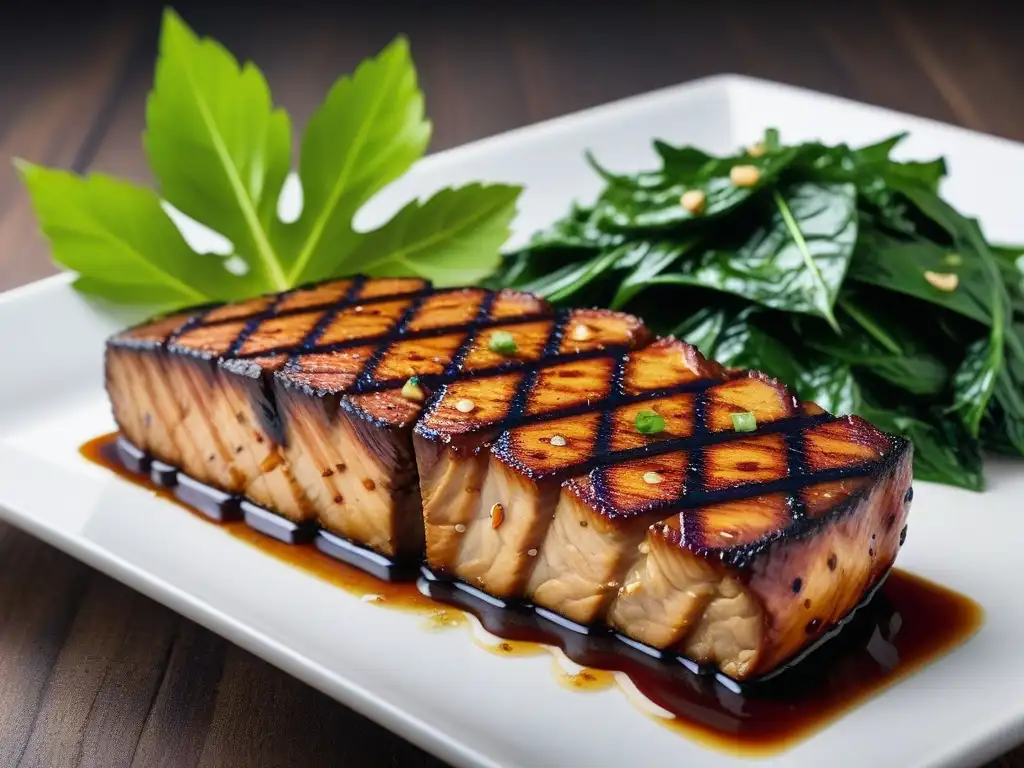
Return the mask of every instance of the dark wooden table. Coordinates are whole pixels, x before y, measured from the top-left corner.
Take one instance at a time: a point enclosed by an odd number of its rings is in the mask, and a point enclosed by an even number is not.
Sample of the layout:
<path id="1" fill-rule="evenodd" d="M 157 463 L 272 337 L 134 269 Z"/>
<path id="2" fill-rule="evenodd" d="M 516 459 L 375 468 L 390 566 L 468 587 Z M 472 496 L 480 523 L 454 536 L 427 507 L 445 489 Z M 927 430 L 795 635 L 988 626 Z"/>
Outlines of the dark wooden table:
<path id="1" fill-rule="evenodd" d="M 254 59 L 266 72 L 277 98 L 302 124 L 334 78 L 402 32 L 410 36 L 439 149 L 633 94 L 715 73 L 738 72 L 789 82 L 1024 141 L 1024 15 L 1010 4 L 861 2 L 832 7 L 775 3 L 546 3 L 547 9 L 512 3 L 361 3 L 357 11 L 343 3 L 284 7 L 190 3 L 176 6 L 200 32 L 217 37 L 240 57 Z M 209 632 L 19 531 L 0 526 L 0 766 L 237 766 L 434 765 L 436 761 L 405 742 Z M 0 291 L 55 272 L 9 160 L 13 156 L 81 171 L 101 170 L 144 182 L 150 178 L 140 146 L 145 94 L 151 82 L 159 8 L 125 1 L 72 10 L 35 4 L 32 11 L 0 11 Z M 1024 766 L 1024 749 L 992 765 Z"/>

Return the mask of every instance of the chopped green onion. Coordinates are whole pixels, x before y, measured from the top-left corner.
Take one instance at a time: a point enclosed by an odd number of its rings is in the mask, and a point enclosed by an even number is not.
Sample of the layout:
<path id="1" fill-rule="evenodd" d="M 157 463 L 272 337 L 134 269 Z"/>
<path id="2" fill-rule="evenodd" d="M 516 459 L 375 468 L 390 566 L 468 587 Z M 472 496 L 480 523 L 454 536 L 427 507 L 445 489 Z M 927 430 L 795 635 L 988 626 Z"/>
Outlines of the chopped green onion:
<path id="1" fill-rule="evenodd" d="M 665 429 L 665 422 L 664 418 L 655 412 L 650 410 L 643 410 L 637 413 L 635 420 L 635 426 L 638 432 L 647 435 L 660 433 Z"/>
<path id="2" fill-rule="evenodd" d="M 751 412 L 731 413 L 731 417 L 734 429 L 738 432 L 751 432 L 757 429 L 757 423 L 755 414 Z"/>
<path id="3" fill-rule="evenodd" d="M 497 331 L 492 334 L 489 344 L 489 350 L 505 356 L 510 356 L 516 354 L 518 347 L 512 334 L 506 331 Z"/>

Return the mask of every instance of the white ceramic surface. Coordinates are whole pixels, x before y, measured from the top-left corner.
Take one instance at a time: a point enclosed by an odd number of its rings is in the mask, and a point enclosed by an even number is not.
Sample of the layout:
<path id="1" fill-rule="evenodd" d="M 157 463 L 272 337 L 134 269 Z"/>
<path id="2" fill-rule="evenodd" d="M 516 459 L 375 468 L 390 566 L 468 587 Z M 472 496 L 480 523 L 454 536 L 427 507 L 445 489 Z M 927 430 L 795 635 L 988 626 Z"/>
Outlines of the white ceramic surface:
<path id="1" fill-rule="evenodd" d="M 97 314 L 59 277 L 0 296 L 0 469 L 0 516 L 190 617 L 458 766 L 724 766 L 747 762 L 687 740 L 640 713 L 621 690 L 574 694 L 554 683 L 550 657 L 500 658 L 476 648 L 465 631 L 427 632 L 420 617 L 375 607 L 261 553 L 215 528 L 79 459 L 79 444 L 113 427 L 100 379 L 103 339 L 123 322 Z M 599 184 L 581 157 L 589 147 L 612 169 L 631 170 L 654 160 L 649 141 L 655 137 L 721 152 L 757 139 L 765 125 L 777 125 L 786 141 L 816 138 L 862 144 L 903 129 L 913 133 L 900 153 L 920 157 L 945 154 L 952 173 L 946 192 L 958 206 L 981 216 L 991 238 L 1024 241 L 1018 186 L 1024 175 L 1024 148 L 1016 144 L 897 113 L 746 78 L 722 76 L 615 103 L 432 156 L 376 199 L 358 220 L 361 227 L 380 221 L 411 195 L 424 195 L 443 185 L 480 178 L 522 182 L 526 187 L 517 224 L 517 240 L 563 211 L 571 199 L 592 196 Z M 984 496 L 919 482 L 901 566 L 973 597 L 988 611 L 984 628 L 966 645 L 839 719 L 819 733 L 766 763 L 804 766 L 924 766 L 977 764 L 1024 739 L 1024 653 L 1024 605 L 1019 590 L 1024 580 L 1024 462 L 990 465 L 991 486 Z"/>

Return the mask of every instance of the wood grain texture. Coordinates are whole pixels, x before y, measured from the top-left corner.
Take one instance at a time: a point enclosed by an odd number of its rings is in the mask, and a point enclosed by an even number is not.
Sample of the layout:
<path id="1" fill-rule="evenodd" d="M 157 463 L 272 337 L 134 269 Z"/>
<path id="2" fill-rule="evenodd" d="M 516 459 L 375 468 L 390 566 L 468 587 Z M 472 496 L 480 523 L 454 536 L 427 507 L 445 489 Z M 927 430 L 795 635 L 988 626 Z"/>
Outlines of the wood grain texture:
<path id="1" fill-rule="evenodd" d="M 1024 76 L 1023 15 L 1011 3 L 912 3 L 869 0 L 855 4 L 743 3 L 651 3 L 579 4 L 410 3 L 291 5 L 183 3 L 177 7 L 199 31 L 220 38 L 238 57 L 255 59 L 267 74 L 276 97 L 302 126 L 334 79 L 402 31 L 410 38 L 435 128 L 434 151 L 662 86 L 721 72 L 747 73 L 845 96 L 1017 139 L 1024 139 L 1024 101 L 1018 95 Z M 439 764 L 423 752 L 198 626 L 18 531 L 0 526 L 0 766 L 160 766 L 427 766 Z M 101 170 L 148 184 L 151 180 L 140 145 L 145 95 L 151 82 L 159 8 L 155 4 L 104 2 L 71 16 L 42 8 L 0 25 L 0 291 L 54 272 L 11 164 L 12 156 L 82 171 Z M 1024 768 L 1024 749 L 992 762 L 992 766 Z"/>

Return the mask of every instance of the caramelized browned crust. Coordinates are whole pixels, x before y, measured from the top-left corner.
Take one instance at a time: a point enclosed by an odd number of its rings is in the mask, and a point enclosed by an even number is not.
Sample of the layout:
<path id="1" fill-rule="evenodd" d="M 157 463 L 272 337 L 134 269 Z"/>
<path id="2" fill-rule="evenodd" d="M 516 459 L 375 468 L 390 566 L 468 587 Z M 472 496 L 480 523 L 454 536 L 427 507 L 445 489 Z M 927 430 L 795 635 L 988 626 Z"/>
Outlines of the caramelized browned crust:
<path id="1" fill-rule="evenodd" d="M 116 418 L 123 431 L 142 448 L 191 475 L 229 492 L 243 494 L 300 522 L 315 519 L 327 528 L 390 554 L 422 552 L 423 529 L 411 430 L 429 393 L 469 374 L 498 377 L 552 362 L 569 361 L 607 345 L 631 339 L 641 326 L 633 317 L 596 311 L 557 314 L 539 298 L 511 291 L 492 292 L 477 288 L 434 290 L 418 279 L 367 279 L 355 277 L 225 306 L 202 307 L 155 320 L 117 335 L 108 342 L 108 380 Z M 518 345 L 513 355 L 490 346 L 497 333 L 513 333 Z M 402 396 L 402 385 L 415 377 L 424 398 Z"/>
<path id="2" fill-rule="evenodd" d="M 500 597 L 528 599 L 583 624 L 603 622 L 642 642 L 715 665 L 738 680 L 765 674 L 793 657 L 845 616 L 889 569 L 901 542 L 909 498 L 911 447 L 857 418 L 834 418 L 762 374 L 724 369 L 677 339 L 653 339 L 637 317 L 600 310 L 556 311 L 535 296 L 474 288 L 435 290 L 421 280 L 355 277 L 231 305 L 195 308 L 127 330 L 108 341 L 107 381 L 117 423 L 132 442 L 188 474 L 300 521 L 308 520 L 387 554 L 425 554 L 429 563 Z M 653 411 L 664 419 L 663 431 L 643 435 L 635 421 L 641 411 Z M 755 431 L 738 433 L 733 415 L 753 414 Z M 491 343 L 511 335 L 514 351 Z M 421 391 L 402 392 L 412 378 Z"/>
<path id="3" fill-rule="evenodd" d="M 637 349 L 604 349 L 591 355 L 498 377 L 459 379 L 441 390 L 415 430 L 424 505 L 428 563 L 503 598 L 524 598 L 585 625 L 604 621 L 636 639 L 659 648 L 672 648 L 742 679 L 763 674 L 792 657 L 849 613 L 893 563 L 907 507 L 902 498 L 910 483 L 910 446 L 855 417 L 836 419 L 812 403 L 800 403 L 783 384 L 756 372 L 726 371 L 680 341 L 665 338 Z M 635 421 L 640 411 L 653 411 L 664 419 L 663 430 L 643 435 Z M 735 414 L 750 414 L 757 424 L 752 432 L 736 431 Z M 828 566 L 831 551 L 843 560 L 839 572 Z M 502 507 L 502 524 L 493 525 L 494 506 Z M 792 599 L 794 583 L 803 586 L 800 600 Z M 459 401 L 474 403 L 467 413 L 458 408 Z"/>

